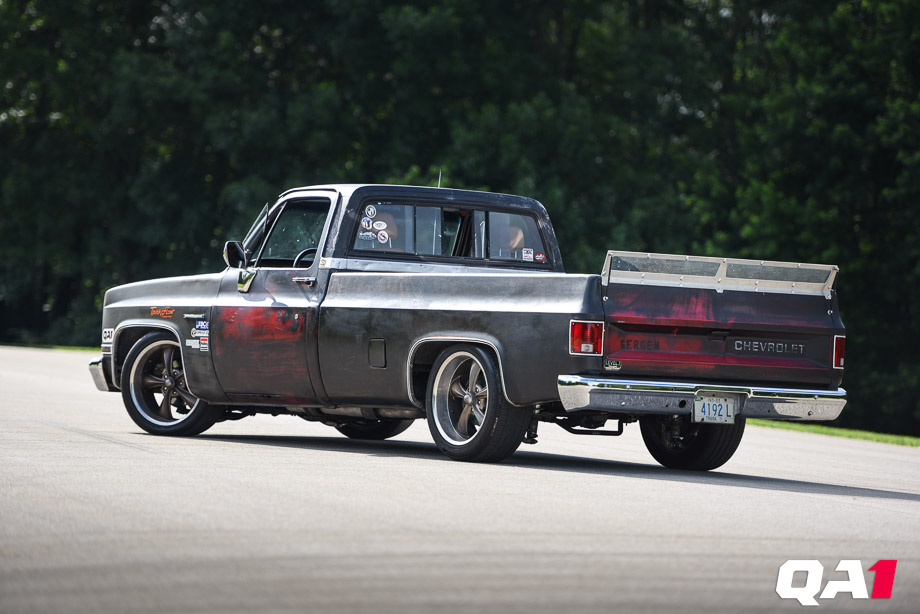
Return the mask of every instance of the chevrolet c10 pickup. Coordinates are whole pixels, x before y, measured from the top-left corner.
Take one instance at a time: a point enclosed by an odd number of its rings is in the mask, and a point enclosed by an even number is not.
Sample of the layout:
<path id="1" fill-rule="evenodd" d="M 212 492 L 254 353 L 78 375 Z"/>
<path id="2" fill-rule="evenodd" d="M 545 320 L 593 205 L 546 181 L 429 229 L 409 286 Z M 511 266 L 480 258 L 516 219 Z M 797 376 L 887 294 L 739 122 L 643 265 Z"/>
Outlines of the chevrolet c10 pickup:
<path id="1" fill-rule="evenodd" d="M 103 300 L 101 356 L 89 364 L 97 388 L 120 392 L 130 418 L 149 434 L 198 435 L 216 423 L 262 413 L 292 415 L 331 426 L 352 439 L 385 439 L 402 433 L 415 419 L 425 419 L 437 448 L 452 459 L 486 462 L 510 457 L 522 442 L 535 443 L 539 423 L 552 422 L 577 435 L 620 435 L 625 424 L 637 422 L 649 453 L 665 467 L 709 471 L 727 462 L 739 445 L 747 418 L 782 420 L 833 420 L 846 404 L 842 381 L 846 333 L 837 307 L 836 266 L 609 251 L 599 275 L 567 274 L 546 208 L 531 198 L 451 189 L 379 185 L 328 185 L 290 189 L 264 208 L 243 240 L 225 243 L 223 272 L 132 283 L 110 289 Z"/>

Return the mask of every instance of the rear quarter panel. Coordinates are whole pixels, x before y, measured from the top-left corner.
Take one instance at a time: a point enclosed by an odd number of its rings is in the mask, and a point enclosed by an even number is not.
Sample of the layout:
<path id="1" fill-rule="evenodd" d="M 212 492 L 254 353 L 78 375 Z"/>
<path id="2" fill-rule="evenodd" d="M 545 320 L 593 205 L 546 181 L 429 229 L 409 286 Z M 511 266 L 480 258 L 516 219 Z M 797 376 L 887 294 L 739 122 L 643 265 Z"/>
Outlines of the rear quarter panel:
<path id="1" fill-rule="evenodd" d="M 556 379 L 557 374 L 598 370 L 602 359 L 568 355 L 568 334 L 570 318 L 602 320 L 599 276 L 551 273 L 465 274 L 378 273 L 339 271 L 331 275 L 325 299 L 320 308 L 319 337 L 321 372 L 327 393 L 336 403 L 371 404 L 402 406 L 408 405 L 407 360 L 411 349 L 423 338 L 477 338 L 495 347 L 499 355 L 507 396 L 512 403 L 520 405 L 557 400 Z M 370 339 L 385 340 L 387 363 L 385 368 L 370 367 L 368 353 Z"/>

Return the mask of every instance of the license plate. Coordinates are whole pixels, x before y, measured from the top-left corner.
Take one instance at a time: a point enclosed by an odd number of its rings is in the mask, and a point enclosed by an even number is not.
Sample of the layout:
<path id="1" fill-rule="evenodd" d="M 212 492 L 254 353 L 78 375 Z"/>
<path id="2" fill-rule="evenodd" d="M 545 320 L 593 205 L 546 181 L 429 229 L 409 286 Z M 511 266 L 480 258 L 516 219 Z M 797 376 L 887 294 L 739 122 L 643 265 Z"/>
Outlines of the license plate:
<path id="1" fill-rule="evenodd" d="M 700 395 L 695 397 L 693 413 L 693 421 L 697 422 L 730 424 L 734 424 L 735 410 L 735 400 L 732 398 Z"/>

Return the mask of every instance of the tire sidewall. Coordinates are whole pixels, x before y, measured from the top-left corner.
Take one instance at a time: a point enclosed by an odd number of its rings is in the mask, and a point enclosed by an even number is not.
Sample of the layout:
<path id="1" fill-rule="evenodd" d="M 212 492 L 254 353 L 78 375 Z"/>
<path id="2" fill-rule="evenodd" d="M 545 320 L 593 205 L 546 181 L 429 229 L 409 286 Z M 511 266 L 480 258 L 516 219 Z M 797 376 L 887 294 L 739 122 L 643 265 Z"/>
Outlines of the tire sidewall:
<path id="1" fill-rule="evenodd" d="M 126 356 L 121 375 L 121 389 L 124 404 L 129 415 L 140 428 L 151 434 L 180 436 L 199 434 L 214 424 L 214 409 L 200 398 L 191 409 L 187 417 L 180 422 L 168 425 L 160 424 L 150 419 L 139 405 L 144 402 L 141 391 L 136 389 L 135 378 L 136 369 L 141 368 L 149 355 L 147 351 L 153 346 L 161 346 L 167 343 L 174 346 L 181 356 L 181 347 L 174 335 L 164 331 L 148 333 L 137 341 Z M 183 360 L 183 369 L 187 368 Z"/>
<path id="2" fill-rule="evenodd" d="M 452 458 L 460 460 L 471 460 L 477 458 L 489 446 L 499 413 L 503 405 L 503 390 L 495 363 L 490 354 L 481 348 L 471 345 L 458 345 L 447 348 L 439 355 L 430 372 L 426 395 L 426 412 L 429 429 L 438 449 Z M 442 366 L 459 354 L 468 354 L 480 363 L 489 393 L 483 422 L 469 441 L 461 445 L 455 444 L 445 437 L 438 422 L 433 400 L 434 391 Z"/>
<path id="3" fill-rule="evenodd" d="M 735 423 L 730 425 L 706 424 L 696 424 L 699 432 L 685 449 L 675 450 L 668 447 L 661 437 L 659 416 L 647 416 L 640 419 L 640 428 L 643 439 L 650 454 L 663 466 L 674 469 L 697 470 L 702 471 L 714 469 L 724 464 L 734 454 L 744 430 L 746 420 L 742 417 L 737 418 Z"/>

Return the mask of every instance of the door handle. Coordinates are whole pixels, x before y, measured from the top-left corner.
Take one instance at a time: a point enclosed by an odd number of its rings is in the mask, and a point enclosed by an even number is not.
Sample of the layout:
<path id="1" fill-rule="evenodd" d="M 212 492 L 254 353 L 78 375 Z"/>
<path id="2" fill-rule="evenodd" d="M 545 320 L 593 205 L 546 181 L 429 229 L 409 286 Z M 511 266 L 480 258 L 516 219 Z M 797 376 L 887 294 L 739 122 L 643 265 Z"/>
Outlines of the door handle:
<path id="1" fill-rule="evenodd" d="M 316 282 L 316 277 L 293 277 L 292 281 L 304 284 L 308 286 L 313 286 Z"/>

